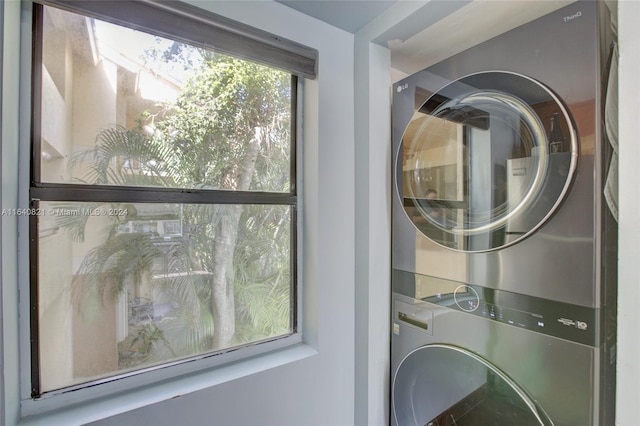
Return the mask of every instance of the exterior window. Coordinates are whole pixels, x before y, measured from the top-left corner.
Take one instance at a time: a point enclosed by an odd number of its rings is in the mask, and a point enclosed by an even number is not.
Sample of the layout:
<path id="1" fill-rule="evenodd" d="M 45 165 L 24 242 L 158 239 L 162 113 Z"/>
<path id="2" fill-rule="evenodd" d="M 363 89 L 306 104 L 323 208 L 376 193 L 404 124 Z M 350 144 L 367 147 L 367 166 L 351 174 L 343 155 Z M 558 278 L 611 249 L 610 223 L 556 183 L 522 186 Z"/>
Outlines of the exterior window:
<path id="1" fill-rule="evenodd" d="M 34 82 L 31 203 L 29 211 L 31 250 L 32 396 L 36 398 L 52 392 L 58 393 L 187 361 L 209 358 L 227 351 L 297 334 L 296 294 L 297 212 L 295 129 L 297 76 L 292 73 L 203 47 L 186 39 L 131 29 L 124 23 L 113 24 L 86 13 L 37 4 L 34 10 Z"/>

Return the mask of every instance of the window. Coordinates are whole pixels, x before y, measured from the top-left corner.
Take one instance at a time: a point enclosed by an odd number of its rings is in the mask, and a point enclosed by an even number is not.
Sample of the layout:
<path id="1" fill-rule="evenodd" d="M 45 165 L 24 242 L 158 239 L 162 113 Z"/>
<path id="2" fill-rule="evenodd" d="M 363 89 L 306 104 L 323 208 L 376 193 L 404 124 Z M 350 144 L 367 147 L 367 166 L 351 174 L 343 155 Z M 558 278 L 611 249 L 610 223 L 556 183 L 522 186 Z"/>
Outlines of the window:
<path id="1" fill-rule="evenodd" d="M 298 196 L 296 158 L 297 76 L 314 77 L 315 51 L 245 28 L 227 32 L 230 22 L 186 7 L 178 11 L 147 3 L 53 1 L 34 5 L 32 159 L 29 209 L 17 213 L 29 217 L 31 284 L 31 393 L 33 398 L 66 392 L 190 361 L 207 361 L 224 352 L 294 338 L 299 331 L 296 281 Z"/>

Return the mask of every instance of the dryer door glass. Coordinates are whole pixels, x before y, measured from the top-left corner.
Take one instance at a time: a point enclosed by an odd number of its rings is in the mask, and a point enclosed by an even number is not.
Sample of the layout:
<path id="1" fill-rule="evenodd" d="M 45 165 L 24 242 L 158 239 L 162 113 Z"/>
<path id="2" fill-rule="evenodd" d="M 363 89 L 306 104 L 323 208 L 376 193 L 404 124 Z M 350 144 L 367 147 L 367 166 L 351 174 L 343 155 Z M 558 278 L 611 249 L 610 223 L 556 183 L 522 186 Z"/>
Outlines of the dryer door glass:
<path id="1" fill-rule="evenodd" d="M 464 77 L 449 84 L 423 102 L 406 128 L 397 158 L 398 193 L 402 194 L 405 211 L 418 229 L 432 240 L 449 248 L 466 251 L 488 251 L 509 245 L 532 233 L 548 219 L 568 191 L 577 162 L 577 145 L 576 134 L 566 109 L 552 91 L 533 79 L 509 72 L 485 72 Z"/>
<path id="2" fill-rule="evenodd" d="M 546 416 L 526 394 L 510 379 L 498 369 L 473 353 L 457 347 L 437 344 L 424 346 L 412 352 L 400 363 L 393 382 L 393 414 L 397 425 L 441 426 L 502 425 L 537 426 L 552 424 Z"/>

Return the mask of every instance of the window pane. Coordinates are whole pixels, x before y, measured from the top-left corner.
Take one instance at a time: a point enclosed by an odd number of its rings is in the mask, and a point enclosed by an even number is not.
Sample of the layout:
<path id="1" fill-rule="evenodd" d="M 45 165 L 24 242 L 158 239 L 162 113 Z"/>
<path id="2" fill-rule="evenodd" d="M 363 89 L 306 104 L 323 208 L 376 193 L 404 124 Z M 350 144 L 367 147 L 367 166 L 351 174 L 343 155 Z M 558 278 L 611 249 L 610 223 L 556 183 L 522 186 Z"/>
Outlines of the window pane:
<path id="1" fill-rule="evenodd" d="M 120 204 L 41 202 L 36 213 L 39 227 L 38 300 L 41 393 L 126 372 L 293 333 L 292 302 L 291 207 L 282 205 Z"/>
<path id="2" fill-rule="evenodd" d="M 41 113 L 40 133 L 42 182 L 221 189 L 250 191 L 289 192 L 291 187 L 291 120 L 292 98 L 291 74 L 198 47 L 137 31 L 50 7 L 44 7 L 42 46 Z"/>

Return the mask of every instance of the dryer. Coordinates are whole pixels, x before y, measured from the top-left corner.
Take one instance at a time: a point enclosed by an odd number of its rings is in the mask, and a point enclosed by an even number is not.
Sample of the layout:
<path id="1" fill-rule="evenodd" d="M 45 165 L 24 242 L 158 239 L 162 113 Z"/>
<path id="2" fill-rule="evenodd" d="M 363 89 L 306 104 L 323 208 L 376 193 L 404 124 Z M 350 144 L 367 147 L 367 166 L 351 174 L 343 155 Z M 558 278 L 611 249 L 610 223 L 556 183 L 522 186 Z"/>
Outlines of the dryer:
<path id="1" fill-rule="evenodd" d="M 602 194 L 609 153 L 603 127 L 603 87 L 613 35 L 607 22 L 605 2 L 580 1 L 451 57 L 393 85 L 392 134 L 394 164 L 392 246 L 392 266 L 396 269 L 456 280 L 594 308 L 602 305 L 601 281 L 604 273 L 603 248 L 609 243 L 603 227 L 608 215 Z"/>
<path id="2" fill-rule="evenodd" d="M 404 360 L 424 345 L 444 345 L 457 353 L 478 357 L 489 366 L 480 376 L 494 369 L 501 372 L 544 414 L 538 424 L 612 424 L 615 353 L 615 319 L 617 226 L 603 192 L 614 150 L 606 137 L 604 122 L 604 99 L 615 37 L 607 7 L 601 1 L 578 1 L 440 62 L 393 85 L 392 126 L 393 169 L 392 232 L 392 285 L 393 295 L 392 378 L 412 374 Z M 520 374 L 507 355 L 524 349 L 540 360 L 538 377 Z M 433 334 L 424 330 L 396 305 L 421 306 L 433 317 Z M 550 400 L 541 393 L 554 385 L 564 391 Z M 392 422 L 407 414 L 392 403 Z M 394 383 L 392 401 L 405 390 Z M 567 362 L 563 354 L 575 354 L 576 363 Z M 564 410 L 553 401 L 567 400 Z M 566 396 L 572 391 L 580 402 Z"/>

